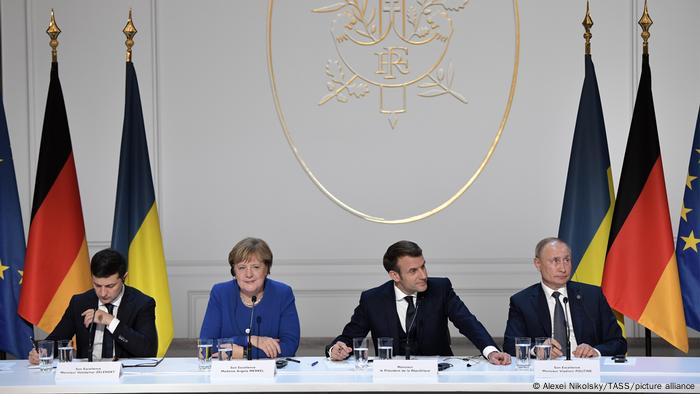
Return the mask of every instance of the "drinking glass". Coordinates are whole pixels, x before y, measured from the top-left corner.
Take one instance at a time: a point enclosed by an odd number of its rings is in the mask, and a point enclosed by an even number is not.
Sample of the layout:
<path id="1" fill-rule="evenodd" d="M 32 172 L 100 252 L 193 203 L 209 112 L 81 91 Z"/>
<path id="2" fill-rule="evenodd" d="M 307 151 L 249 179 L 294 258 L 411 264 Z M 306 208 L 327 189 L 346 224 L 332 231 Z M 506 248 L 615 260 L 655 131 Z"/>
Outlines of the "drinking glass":
<path id="1" fill-rule="evenodd" d="M 217 340 L 218 356 L 220 360 L 224 361 L 233 359 L 233 338 L 221 338 Z"/>
<path id="2" fill-rule="evenodd" d="M 535 340 L 535 346 L 534 350 L 535 354 L 537 360 L 549 360 L 551 355 L 551 339 L 548 337 L 536 337 Z"/>
<path id="3" fill-rule="evenodd" d="M 516 367 L 521 368 L 529 368 L 530 364 L 530 355 L 531 337 L 518 337 L 515 339 L 516 361 Z"/>
<path id="4" fill-rule="evenodd" d="M 364 338 L 353 338 L 353 352 L 355 360 L 355 365 L 356 369 L 365 369 L 368 365 L 368 356 L 369 352 L 368 345 L 368 341 L 366 337 Z"/>
<path id="5" fill-rule="evenodd" d="M 53 365 L 52 366 L 54 355 L 54 340 L 38 340 L 37 353 L 38 351 L 40 361 L 39 366 L 41 371 L 48 371 L 52 369 Z"/>
<path id="6" fill-rule="evenodd" d="M 379 359 L 393 359 L 393 337 L 379 337 L 378 340 L 378 355 L 377 355 Z"/>
<path id="7" fill-rule="evenodd" d="M 199 370 L 207 370 L 211 368 L 211 359 L 212 355 L 213 339 L 198 339 L 197 347 L 197 355 L 199 363 Z"/>
<path id="8" fill-rule="evenodd" d="M 73 362 L 73 357 L 74 351 L 71 340 L 58 340 L 58 358 L 59 362 Z"/>

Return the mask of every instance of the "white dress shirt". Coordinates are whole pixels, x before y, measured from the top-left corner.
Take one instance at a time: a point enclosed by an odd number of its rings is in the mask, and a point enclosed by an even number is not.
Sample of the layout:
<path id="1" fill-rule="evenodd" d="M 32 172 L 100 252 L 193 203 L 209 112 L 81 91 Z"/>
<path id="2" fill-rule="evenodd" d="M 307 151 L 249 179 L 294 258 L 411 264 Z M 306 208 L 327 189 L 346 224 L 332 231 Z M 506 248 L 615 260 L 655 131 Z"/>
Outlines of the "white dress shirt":
<path id="1" fill-rule="evenodd" d="M 92 350 L 93 360 L 102 360 L 102 347 L 105 327 L 111 333 L 113 334 L 119 324 L 119 320 L 116 318 L 119 306 L 124 293 L 124 287 L 123 285 L 120 294 L 110 303 L 114 306 L 112 314 L 114 317 L 109 325 L 95 323 L 96 325 L 95 334 L 93 342 L 93 352 Z M 98 300 L 98 309 L 108 313 L 107 308 L 104 303 Z"/>

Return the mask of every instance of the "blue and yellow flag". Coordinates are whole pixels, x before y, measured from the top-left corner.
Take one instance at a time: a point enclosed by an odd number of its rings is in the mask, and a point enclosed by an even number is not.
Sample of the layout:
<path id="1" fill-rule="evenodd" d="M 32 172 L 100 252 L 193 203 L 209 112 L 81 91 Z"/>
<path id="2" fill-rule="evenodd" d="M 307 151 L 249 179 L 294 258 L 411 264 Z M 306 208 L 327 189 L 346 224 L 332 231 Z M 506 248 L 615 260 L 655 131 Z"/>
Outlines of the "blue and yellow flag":
<path id="1" fill-rule="evenodd" d="M 2 99 L 0 97 L 0 351 L 7 352 L 18 358 L 25 358 L 31 349 L 32 326 L 22 319 L 17 312 L 24 265 L 25 247 L 25 238 L 9 136 Z"/>
<path id="2" fill-rule="evenodd" d="M 156 326 L 158 333 L 158 357 L 165 355 L 173 337 L 173 329 L 172 312 L 166 265 L 163 251 L 158 212 L 153 184 L 138 83 L 133 63 L 129 61 L 126 65 L 126 89 L 125 108 L 115 212 L 111 246 L 127 257 L 128 265 L 127 284 L 136 288 L 156 299 Z"/>
<path id="3" fill-rule="evenodd" d="M 585 76 L 579 105 L 572 146 L 558 237 L 568 243 L 572 250 L 573 268 L 573 280 L 598 286 L 601 284 L 615 199 L 606 133 L 599 91 L 594 66 L 589 53 L 585 57 Z"/>
<path id="4" fill-rule="evenodd" d="M 700 257 L 697 246 L 700 241 L 700 179 L 700 128 L 700 110 L 699 112 L 691 152 L 684 196 L 683 198 L 676 250 L 680 284 L 686 322 L 687 326 L 700 332 Z M 699 231 L 696 236 L 695 231 Z"/>

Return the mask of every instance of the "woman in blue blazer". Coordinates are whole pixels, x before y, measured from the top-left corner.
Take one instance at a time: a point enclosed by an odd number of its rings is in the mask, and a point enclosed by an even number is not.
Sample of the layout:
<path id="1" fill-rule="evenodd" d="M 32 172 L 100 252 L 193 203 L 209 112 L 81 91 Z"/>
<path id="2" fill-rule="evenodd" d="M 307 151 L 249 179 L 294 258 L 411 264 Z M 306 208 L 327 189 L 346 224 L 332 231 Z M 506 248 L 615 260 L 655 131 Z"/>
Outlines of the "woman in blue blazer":
<path id="1" fill-rule="evenodd" d="M 215 284 L 211 291 L 209 301 L 200 332 L 200 339 L 232 338 L 234 345 L 233 358 L 244 358 L 248 342 L 247 328 L 251 328 L 252 358 L 270 358 L 294 356 L 299 344 L 300 334 L 300 324 L 291 287 L 283 283 L 268 278 L 273 258 L 270 248 L 263 239 L 245 238 L 236 244 L 229 254 L 229 262 L 234 280 Z"/>

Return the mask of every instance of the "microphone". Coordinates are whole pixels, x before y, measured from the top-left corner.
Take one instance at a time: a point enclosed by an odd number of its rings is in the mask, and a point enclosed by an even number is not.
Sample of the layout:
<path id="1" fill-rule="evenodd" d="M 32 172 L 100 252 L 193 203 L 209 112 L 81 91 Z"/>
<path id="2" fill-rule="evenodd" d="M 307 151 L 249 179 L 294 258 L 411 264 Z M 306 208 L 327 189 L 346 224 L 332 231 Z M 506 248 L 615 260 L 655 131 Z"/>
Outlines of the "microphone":
<path id="1" fill-rule="evenodd" d="M 566 351 L 566 360 L 571 360 L 571 350 L 570 333 L 569 322 L 570 320 L 568 310 L 568 297 L 564 297 L 563 300 L 565 313 L 566 333 L 566 345 L 565 343 Z"/>
<path id="2" fill-rule="evenodd" d="M 257 300 L 257 298 L 254 294 L 251 299 L 252 305 L 250 319 L 249 326 L 246 330 L 246 333 L 248 337 L 247 350 L 247 360 L 252 360 L 252 341 L 251 343 L 252 329 L 254 312 L 255 304 Z"/>
<path id="3" fill-rule="evenodd" d="M 93 310 L 93 317 L 88 328 L 88 354 L 87 358 L 88 362 L 92 362 L 93 360 L 93 353 L 94 339 L 96 328 L 95 324 L 94 323 L 94 316 L 97 310 L 97 308 Z"/>
<path id="4" fill-rule="evenodd" d="M 410 360 L 411 354 L 411 346 L 410 333 L 416 319 L 419 305 L 419 300 L 421 299 L 417 296 L 416 295 L 416 300 L 415 311 L 412 319 L 406 331 L 407 338 L 406 339 L 405 354 L 405 358 L 406 360 Z"/>

